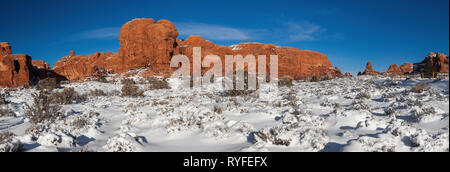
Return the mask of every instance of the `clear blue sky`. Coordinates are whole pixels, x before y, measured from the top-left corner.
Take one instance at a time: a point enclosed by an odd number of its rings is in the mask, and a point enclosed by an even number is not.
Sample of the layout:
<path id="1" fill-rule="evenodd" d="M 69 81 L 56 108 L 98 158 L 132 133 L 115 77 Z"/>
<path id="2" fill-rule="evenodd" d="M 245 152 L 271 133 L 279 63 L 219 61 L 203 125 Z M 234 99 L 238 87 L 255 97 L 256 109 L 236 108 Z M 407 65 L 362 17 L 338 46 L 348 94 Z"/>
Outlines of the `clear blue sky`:
<path id="1" fill-rule="evenodd" d="M 200 35 L 217 44 L 230 45 L 241 42 L 252 42 L 271 43 L 282 46 L 288 46 L 322 52 L 327 55 L 332 63 L 344 72 L 356 73 L 363 70 L 367 61 L 371 59 L 376 70 L 385 71 L 389 64 L 421 61 L 428 52 L 442 52 L 448 54 L 449 50 L 449 0 L 321 0 L 307 1 L 261 0 L 255 1 L 233 0 L 221 1 L 201 0 L 183 1 L 167 0 L 163 1 L 115 0 L 0 0 L 0 42 L 10 42 L 14 53 L 27 53 L 35 59 L 45 60 L 52 65 L 63 56 L 68 55 L 70 50 L 74 50 L 79 54 L 89 54 L 108 51 L 117 52 L 119 46 L 118 37 L 121 26 L 128 21 L 137 18 L 169 19 L 174 22 L 181 34 L 180 39 L 186 38 L 189 34 Z"/>

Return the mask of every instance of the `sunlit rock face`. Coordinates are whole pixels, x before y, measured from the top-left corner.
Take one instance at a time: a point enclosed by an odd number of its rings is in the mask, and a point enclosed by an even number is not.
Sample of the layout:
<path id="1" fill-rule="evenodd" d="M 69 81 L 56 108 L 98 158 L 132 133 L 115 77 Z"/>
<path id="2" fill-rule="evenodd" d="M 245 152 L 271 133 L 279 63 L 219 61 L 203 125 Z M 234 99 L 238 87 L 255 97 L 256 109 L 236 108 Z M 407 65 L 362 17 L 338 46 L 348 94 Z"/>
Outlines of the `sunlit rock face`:
<path id="1" fill-rule="evenodd" d="M 294 79 L 307 79 L 313 76 L 327 76 L 332 77 L 343 76 L 340 70 L 332 66 L 327 56 L 322 53 L 288 47 L 280 47 L 270 44 L 248 43 L 243 43 L 228 47 L 226 46 L 217 45 L 198 36 L 191 36 L 183 41 L 177 39 L 179 33 L 174 24 L 167 20 L 161 20 L 157 22 L 152 19 L 136 19 L 127 23 L 122 27 L 119 38 L 119 42 L 121 47 L 117 53 L 96 53 L 92 55 L 76 55 L 73 51 L 67 56 L 57 61 L 53 69 L 57 73 L 66 77 L 72 81 L 78 81 L 90 76 L 98 75 L 100 73 L 121 73 L 136 69 L 147 69 L 140 75 L 145 77 L 156 76 L 162 76 L 169 77 L 177 69 L 169 67 L 172 56 L 181 54 L 186 55 L 190 60 L 192 65 L 193 51 L 193 47 L 202 47 L 201 55 L 202 59 L 208 55 L 218 55 L 225 64 L 225 55 L 241 55 L 245 56 L 251 54 L 256 56 L 261 55 L 266 55 L 267 61 L 265 65 L 268 73 L 270 69 L 270 55 L 278 55 L 279 71 L 279 76 Z M 210 68 L 203 68 L 202 71 L 204 72 Z M 223 67 L 225 71 L 225 65 Z"/>

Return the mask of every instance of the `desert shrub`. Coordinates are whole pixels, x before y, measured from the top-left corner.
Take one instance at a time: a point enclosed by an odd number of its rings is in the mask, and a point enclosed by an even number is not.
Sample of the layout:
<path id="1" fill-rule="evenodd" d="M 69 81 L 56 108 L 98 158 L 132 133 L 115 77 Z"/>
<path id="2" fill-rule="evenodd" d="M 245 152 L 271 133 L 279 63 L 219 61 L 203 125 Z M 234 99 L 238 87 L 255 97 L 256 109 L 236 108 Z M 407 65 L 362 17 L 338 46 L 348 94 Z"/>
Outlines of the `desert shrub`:
<path id="1" fill-rule="evenodd" d="M 384 111 L 385 115 L 390 116 L 390 115 L 394 115 L 396 112 L 396 110 L 394 108 L 390 107 L 386 108 Z"/>
<path id="2" fill-rule="evenodd" d="M 59 105 L 53 104 L 51 99 L 46 91 L 41 91 L 37 94 L 33 94 L 33 106 L 31 106 L 27 105 L 26 108 L 25 115 L 29 120 L 31 124 L 31 128 L 32 128 L 38 124 L 45 122 L 52 122 L 58 119 L 62 118 L 63 114 L 64 113 L 60 112 L 61 107 Z"/>
<path id="3" fill-rule="evenodd" d="M 13 112 L 7 107 L 9 106 L 4 105 L 0 105 L 0 117 L 8 117 L 15 116 Z"/>
<path id="4" fill-rule="evenodd" d="M 352 109 L 357 110 L 369 110 L 370 108 L 371 107 L 367 104 L 361 101 L 354 101 L 352 104 Z"/>
<path id="5" fill-rule="evenodd" d="M 332 80 L 333 78 L 333 77 L 329 75 L 326 75 L 324 76 L 319 80 L 324 81 Z"/>
<path id="6" fill-rule="evenodd" d="M 6 131 L 7 132 L 0 133 L 0 144 L 3 144 L 9 142 L 14 135 L 13 133 Z"/>
<path id="7" fill-rule="evenodd" d="M 356 95 L 356 99 L 370 99 L 371 97 L 368 93 L 362 92 L 360 92 L 360 93 Z"/>
<path id="8" fill-rule="evenodd" d="M 17 139 L 16 139 L 14 134 L 10 132 L 7 131 L 7 132 L 0 133 L 0 152 L 20 152 L 23 146 L 23 144 Z"/>
<path id="9" fill-rule="evenodd" d="M 4 105 L 9 103 L 6 99 L 6 97 L 7 93 L 0 93 L 0 105 Z"/>
<path id="10" fill-rule="evenodd" d="M 395 98 L 396 95 L 393 93 L 386 93 L 381 96 L 385 99 L 390 99 Z"/>
<path id="11" fill-rule="evenodd" d="M 214 107 L 214 112 L 218 114 L 222 114 L 223 111 L 221 107 L 215 106 Z"/>
<path id="12" fill-rule="evenodd" d="M 134 82 L 127 81 L 125 82 L 121 82 L 124 83 L 124 84 L 121 91 L 122 91 L 121 97 L 138 97 L 143 96 L 144 91 L 140 89 L 139 88 L 139 87 L 134 84 Z"/>
<path id="13" fill-rule="evenodd" d="M 97 77 L 96 81 L 99 82 L 104 83 L 108 83 L 108 81 L 105 76 L 101 75 Z"/>
<path id="14" fill-rule="evenodd" d="M 292 87 L 293 85 L 293 80 L 291 79 L 282 79 L 278 81 L 278 86 L 283 87 Z"/>
<path id="15" fill-rule="evenodd" d="M 412 117 L 411 115 L 413 121 L 420 121 L 421 119 L 422 118 L 426 116 L 433 115 L 437 113 L 434 107 L 430 107 L 426 108 L 415 108 L 413 111 Z"/>
<path id="16" fill-rule="evenodd" d="M 313 76 L 310 80 L 310 82 L 319 82 L 320 80 L 321 79 L 317 76 Z"/>
<path id="17" fill-rule="evenodd" d="M 61 105 L 65 105 L 73 103 L 75 101 L 83 101 L 87 98 L 83 95 L 81 95 L 77 93 L 74 89 L 75 88 L 69 87 L 71 88 L 65 88 L 63 91 L 54 93 L 51 98 L 54 104 L 55 103 Z"/>
<path id="18" fill-rule="evenodd" d="M 220 95 L 226 97 L 230 97 L 243 96 L 252 94 L 255 91 L 253 90 L 227 90 L 225 91 Z"/>
<path id="19" fill-rule="evenodd" d="M 422 104 L 419 100 L 409 100 L 407 103 L 408 106 L 411 107 L 415 106 L 422 107 L 423 106 L 423 102 Z"/>
<path id="20" fill-rule="evenodd" d="M 426 83 L 421 83 L 419 84 L 418 84 L 413 87 L 412 87 L 411 91 L 415 93 L 422 93 L 427 87 Z"/>
<path id="21" fill-rule="evenodd" d="M 39 90 L 43 90 L 45 89 L 49 91 L 53 90 L 54 89 L 62 87 L 60 86 L 60 82 L 55 78 L 45 78 L 47 79 L 40 80 L 38 83 L 37 87 Z"/>
<path id="22" fill-rule="evenodd" d="M 161 80 L 156 78 L 149 78 L 148 81 L 150 84 L 149 89 L 152 90 L 166 89 L 170 89 L 169 83 L 164 79 Z"/>
<path id="23" fill-rule="evenodd" d="M 91 90 L 89 94 L 89 96 L 96 97 L 102 96 L 106 96 L 107 95 L 103 90 L 95 89 L 96 90 Z"/>
<path id="24" fill-rule="evenodd" d="M 124 79 L 121 81 L 122 85 L 135 85 L 136 84 L 134 80 L 132 79 L 126 78 L 128 79 Z"/>
<path id="25" fill-rule="evenodd" d="M 79 129 L 84 128 L 84 127 L 89 125 L 90 123 L 89 119 L 85 118 L 79 118 L 75 119 L 75 120 L 71 122 L 71 126 L 75 126 L 74 127 Z"/>
<path id="26" fill-rule="evenodd" d="M 276 128 L 264 129 L 256 133 L 253 140 L 254 143 L 259 142 L 266 142 L 271 143 L 275 145 L 289 146 L 291 143 L 291 139 L 289 138 L 284 138 L 280 135 L 282 135 L 282 133 L 286 132 L 285 129 L 278 127 L 274 127 Z"/>

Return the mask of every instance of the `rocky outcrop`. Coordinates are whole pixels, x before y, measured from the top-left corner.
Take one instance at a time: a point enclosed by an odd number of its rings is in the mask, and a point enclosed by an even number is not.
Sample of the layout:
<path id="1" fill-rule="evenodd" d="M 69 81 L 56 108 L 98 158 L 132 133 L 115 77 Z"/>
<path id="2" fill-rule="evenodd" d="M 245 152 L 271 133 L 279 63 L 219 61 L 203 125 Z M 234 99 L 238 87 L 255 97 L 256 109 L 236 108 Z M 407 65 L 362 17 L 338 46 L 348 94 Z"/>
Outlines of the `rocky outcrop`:
<path id="1" fill-rule="evenodd" d="M 431 67 L 434 72 L 441 73 L 449 73 L 449 56 L 446 55 L 441 53 L 429 53 L 426 57 L 421 63 L 426 65 L 427 64 Z"/>
<path id="2" fill-rule="evenodd" d="M 353 75 L 351 73 L 347 72 L 344 74 L 344 77 L 353 77 Z"/>
<path id="3" fill-rule="evenodd" d="M 306 50 L 300 50 L 295 48 L 285 47 L 279 47 L 271 44 L 249 43 L 243 43 L 231 46 L 230 47 L 217 45 L 198 36 L 190 36 L 184 41 L 180 41 L 175 51 L 175 55 L 178 54 L 186 55 L 192 63 L 193 59 L 193 51 L 194 47 L 202 47 L 201 55 L 202 59 L 208 55 L 218 55 L 221 59 L 223 68 L 223 72 L 225 72 L 225 55 L 241 55 L 244 57 L 251 54 L 256 56 L 261 55 L 266 55 L 266 74 L 269 75 L 270 67 L 270 55 L 278 55 L 278 64 L 279 76 L 283 78 L 298 79 L 308 79 L 313 76 L 331 76 L 329 77 L 343 76 L 340 70 L 332 66 L 326 55 L 319 53 Z M 202 68 L 202 73 L 206 72 L 210 68 Z"/>
<path id="4" fill-rule="evenodd" d="M 373 69 L 372 63 L 373 62 L 369 61 L 366 66 L 365 71 L 361 74 L 366 75 L 378 75 L 379 73 L 379 72 Z"/>
<path id="5" fill-rule="evenodd" d="M 95 53 L 91 55 L 83 56 L 85 55 L 75 55 L 75 51 L 71 51 L 69 55 L 64 57 L 55 63 L 55 66 L 53 67 L 53 71 L 58 74 L 65 77 L 71 81 L 78 81 L 87 77 L 103 75 L 109 73 L 114 73 L 114 67 L 118 66 L 122 63 L 116 53 L 109 56 L 104 53 Z"/>
<path id="6" fill-rule="evenodd" d="M 143 67 L 158 68 L 170 68 L 170 61 L 175 49 L 177 46 L 176 42 L 178 34 L 178 32 L 174 25 L 169 20 L 161 20 L 156 23 L 153 19 L 136 19 L 127 23 L 122 27 L 119 38 L 120 47 L 119 52 L 120 60 L 123 62 L 121 66 L 117 66 L 116 72 L 124 72 L 130 69 Z"/>
<path id="7" fill-rule="evenodd" d="M 0 55 L 5 55 L 12 54 L 11 45 L 10 47 L 9 43 L 5 42 L 0 42 Z"/>
<path id="8" fill-rule="evenodd" d="M 386 75 L 401 75 L 410 74 L 413 70 L 413 64 L 411 63 L 405 63 L 399 67 L 398 66 L 397 64 L 393 64 L 389 66 L 388 70 L 385 72 L 383 73 Z"/>
<path id="9" fill-rule="evenodd" d="M 385 73 L 392 75 L 401 75 L 403 74 L 401 70 L 398 66 L 397 64 L 392 64 L 394 65 L 390 65 L 388 69 Z"/>
<path id="10" fill-rule="evenodd" d="M 340 70 L 332 66 L 326 55 L 316 52 L 287 47 L 280 47 L 270 44 L 246 43 L 235 45 L 230 47 L 217 45 L 198 36 L 191 36 L 184 41 L 177 40 L 178 32 L 174 25 L 169 20 L 161 20 L 157 22 L 152 19 L 136 19 L 127 23 L 122 27 L 119 38 L 119 42 L 121 46 L 118 53 L 96 53 L 92 55 L 85 56 L 81 55 L 78 56 L 72 51 L 69 56 L 64 57 L 56 63 L 53 69 L 56 73 L 65 76 L 70 80 L 74 81 L 78 81 L 88 77 L 104 73 L 121 73 L 136 69 L 148 69 L 140 75 L 145 77 L 154 76 L 170 76 L 175 69 L 170 67 L 170 61 L 173 55 L 182 54 L 187 56 L 192 61 L 193 47 L 202 47 L 202 58 L 208 55 L 212 54 L 220 56 L 224 64 L 225 55 L 241 55 L 245 56 L 249 54 L 258 55 L 266 55 L 268 63 L 270 55 L 279 55 L 279 76 L 295 79 L 306 79 L 313 76 L 328 76 L 332 77 L 343 76 Z M 208 70 L 205 67 L 203 71 Z"/>
<path id="11" fill-rule="evenodd" d="M 49 64 L 42 60 L 33 60 L 32 63 L 32 65 L 39 69 L 51 70 L 49 69 L 51 69 Z"/>
<path id="12" fill-rule="evenodd" d="M 387 71 L 382 74 L 389 75 L 395 75 L 418 74 L 423 74 L 429 76 L 436 76 L 436 74 L 441 73 L 449 73 L 449 56 L 446 55 L 441 53 L 429 53 L 422 62 L 411 64 L 413 63 L 405 63 L 398 67 L 397 64 L 390 65 Z M 369 62 L 367 65 L 366 70 L 363 74 L 373 75 L 378 72 L 373 70 L 371 63 Z"/>
<path id="13" fill-rule="evenodd" d="M 32 58 L 30 56 L 23 54 L 12 54 L 11 47 L 8 43 L 0 43 L 0 86 L 5 87 L 20 87 L 32 85 L 37 83 L 40 79 L 44 79 L 50 77 L 56 78 L 60 81 L 62 80 L 66 80 L 66 78 L 57 74 L 50 70 L 50 66 L 44 61 L 32 61 Z"/>
<path id="14" fill-rule="evenodd" d="M 19 54 L 12 54 L 11 47 L 8 43 L 1 43 L 0 46 L 0 86 L 7 87 L 17 87 L 30 85 L 30 82 L 33 78 L 32 72 L 33 68 L 31 62 L 31 57 L 27 55 Z"/>
<path id="15" fill-rule="evenodd" d="M 402 73 L 403 74 L 408 74 L 413 72 L 413 64 L 411 63 L 405 63 L 400 66 L 400 70 Z"/>

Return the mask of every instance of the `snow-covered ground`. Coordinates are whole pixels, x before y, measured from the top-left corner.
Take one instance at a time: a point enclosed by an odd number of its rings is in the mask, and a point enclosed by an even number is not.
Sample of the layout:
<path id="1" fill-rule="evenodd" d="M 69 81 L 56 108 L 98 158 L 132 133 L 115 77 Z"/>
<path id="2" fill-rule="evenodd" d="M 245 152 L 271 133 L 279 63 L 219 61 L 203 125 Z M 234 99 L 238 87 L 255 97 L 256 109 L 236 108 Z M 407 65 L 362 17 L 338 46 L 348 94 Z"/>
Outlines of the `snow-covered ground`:
<path id="1" fill-rule="evenodd" d="M 380 77 L 361 76 L 352 78 L 343 78 L 319 82 L 295 82 L 292 87 L 280 87 L 278 91 L 261 86 L 255 93 L 235 97 L 224 96 L 222 91 L 214 91 L 215 85 L 202 89 L 178 89 L 176 80 L 170 80 L 172 89 L 158 90 L 147 90 L 148 84 L 138 84 L 141 88 L 146 90 L 143 97 L 133 98 L 119 96 L 122 86 L 119 82 L 113 83 L 85 82 L 65 84 L 64 88 L 73 87 L 78 93 L 86 93 L 97 88 L 109 94 L 109 96 L 91 96 L 85 101 L 62 106 L 65 117 L 45 126 L 41 132 L 27 132 L 30 123 L 25 114 L 27 104 L 33 106 L 32 94 L 37 92 L 34 88 L 10 91 L 6 98 L 10 103 L 5 106 L 14 112 L 13 116 L 0 117 L 0 133 L 8 131 L 15 134 L 5 141 L 0 141 L 0 150 L 22 147 L 21 151 L 201 151 L 223 151 L 227 152 L 242 151 L 402 151 L 449 151 L 449 80 L 421 79 L 395 79 Z M 427 88 L 421 93 L 415 93 L 410 90 L 419 83 L 427 83 Z"/>

